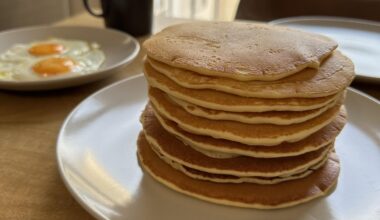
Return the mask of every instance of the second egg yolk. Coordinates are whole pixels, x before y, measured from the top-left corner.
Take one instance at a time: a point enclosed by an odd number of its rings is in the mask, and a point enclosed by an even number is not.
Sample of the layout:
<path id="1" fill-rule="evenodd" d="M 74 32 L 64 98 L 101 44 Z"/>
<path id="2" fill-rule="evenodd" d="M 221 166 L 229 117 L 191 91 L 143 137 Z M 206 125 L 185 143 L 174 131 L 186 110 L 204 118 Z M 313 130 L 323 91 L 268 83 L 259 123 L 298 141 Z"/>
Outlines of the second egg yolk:
<path id="1" fill-rule="evenodd" d="M 56 54 L 62 53 L 64 50 L 65 49 L 63 45 L 51 43 L 46 43 L 48 44 L 38 44 L 31 47 L 28 51 L 29 53 L 35 56 L 40 56 Z"/>
<path id="2" fill-rule="evenodd" d="M 33 71 L 38 74 L 42 76 L 46 77 L 54 75 L 62 74 L 70 72 L 75 65 L 74 61 L 68 58 L 57 57 L 55 58 L 50 58 L 42 60 L 36 63 L 33 67 Z"/>

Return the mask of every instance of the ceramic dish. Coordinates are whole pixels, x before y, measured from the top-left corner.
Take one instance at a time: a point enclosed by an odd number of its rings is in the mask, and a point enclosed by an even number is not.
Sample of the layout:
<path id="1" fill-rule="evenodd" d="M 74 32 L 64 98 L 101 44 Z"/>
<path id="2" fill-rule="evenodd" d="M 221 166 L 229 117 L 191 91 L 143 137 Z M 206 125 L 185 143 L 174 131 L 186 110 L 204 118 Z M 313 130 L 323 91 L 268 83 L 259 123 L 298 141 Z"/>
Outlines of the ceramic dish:
<path id="1" fill-rule="evenodd" d="M 81 40 L 92 43 L 96 42 L 105 55 L 105 60 L 104 62 L 97 71 L 82 75 L 74 75 L 56 78 L 38 80 L 20 81 L 0 80 L 0 89 L 17 90 L 42 90 L 55 89 L 80 85 L 102 79 L 108 77 L 117 72 L 124 66 L 132 61 L 137 55 L 140 49 L 139 44 L 136 39 L 127 34 L 114 30 L 101 28 L 81 27 L 57 26 L 44 26 L 42 27 L 36 27 L 12 30 L 3 32 L 0 33 L 0 54 L 7 50 L 13 45 L 21 43 L 28 43 L 41 40 L 45 40 L 49 38 L 59 38 L 66 39 Z"/>
<path id="2" fill-rule="evenodd" d="M 295 207 L 276 210 L 261 210 L 237 208 L 213 204 L 189 197 L 176 192 L 162 185 L 141 170 L 138 164 L 136 156 L 136 139 L 141 127 L 139 121 L 139 117 L 147 101 L 147 87 L 145 79 L 141 75 L 107 87 L 89 97 L 76 107 L 67 118 L 60 131 L 57 146 L 57 158 L 61 175 L 68 189 L 76 199 L 86 210 L 99 219 L 115 219 L 138 220 L 160 219 L 171 220 L 177 219 L 186 220 L 196 219 L 200 220 L 221 219 L 225 220 L 256 219 L 322 219 L 326 220 L 361 219 L 372 220 L 379 219 L 380 201 L 380 177 L 379 173 L 380 161 L 380 103 L 357 91 L 350 89 L 347 94 L 346 105 L 350 120 L 336 141 L 336 149 L 341 160 L 342 167 L 339 181 L 334 193 L 328 196 Z"/>

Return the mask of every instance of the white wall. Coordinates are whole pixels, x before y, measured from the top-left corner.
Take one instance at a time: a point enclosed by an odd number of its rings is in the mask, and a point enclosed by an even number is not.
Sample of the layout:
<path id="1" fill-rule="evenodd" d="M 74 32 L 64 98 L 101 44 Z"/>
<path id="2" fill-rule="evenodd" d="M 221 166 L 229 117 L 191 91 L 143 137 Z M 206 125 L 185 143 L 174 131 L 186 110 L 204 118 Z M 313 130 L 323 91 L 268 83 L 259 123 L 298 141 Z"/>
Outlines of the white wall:
<path id="1" fill-rule="evenodd" d="M 47 24 L 57 21 L 76 13 L 83 11 L 82 0 L 0 0 L 0 30 L 2 30 L 19 27 L 25 26 Z M 92 1 L 95 3 L 98 1 Z"/>
<path id="2" fill-rule="evenodd" d="M 219 20 L 230 21 L 234 19 L 236 13 L 237 7 L 240 1 L 238 0 L 155 0 L 155 11 L 157 15 L 168 17 L 186 18 L 190 18 L 202 20 Z"/>

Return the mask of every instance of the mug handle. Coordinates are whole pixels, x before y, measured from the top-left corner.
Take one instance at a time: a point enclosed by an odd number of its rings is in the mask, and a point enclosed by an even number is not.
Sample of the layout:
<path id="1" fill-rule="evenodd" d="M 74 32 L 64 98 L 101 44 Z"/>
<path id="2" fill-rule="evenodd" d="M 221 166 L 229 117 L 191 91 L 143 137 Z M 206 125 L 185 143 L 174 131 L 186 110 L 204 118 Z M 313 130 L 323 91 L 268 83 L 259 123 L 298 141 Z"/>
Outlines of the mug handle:
<path id="1" fill-rule="evenodd" d="M 86 10 L 92 15 L 96 17 L 103 17 L 104 15 L 104 11 L 99 13 L 95 13 L 92 9 L 88 2 L 88 0 L 83 0 L 83 3 Z"/>

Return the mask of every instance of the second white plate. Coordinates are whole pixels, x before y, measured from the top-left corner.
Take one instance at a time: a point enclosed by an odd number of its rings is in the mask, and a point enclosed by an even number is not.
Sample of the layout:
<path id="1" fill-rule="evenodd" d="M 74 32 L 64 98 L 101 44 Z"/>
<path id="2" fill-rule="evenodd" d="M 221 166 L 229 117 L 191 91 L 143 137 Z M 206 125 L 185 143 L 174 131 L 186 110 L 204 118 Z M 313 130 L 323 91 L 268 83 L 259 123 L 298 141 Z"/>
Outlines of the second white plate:
<path id="1" fill-rule="evenodd" d="M 270 22 L 271 24 L 282 25 L 301 29 L 326 35 L 336 40 L 339 45 L 338 49 L 342 51 L 353 60 L 356 69 L 357 79 L 372 82 L 376 82 L 380 83 L 380 67 L 379 63 L 380 53 L 380 23 L 364 20 L 345 18 L 318 16 L 305 16 L 303 17 L 292 17 L 275 20 Z"/>
<path id="2" fill-rule="evenodd" d="M 7 50 L 13 45 L 21 43 L 29 43 L 35 41 L 46 40 L 50 38 L 60 38 L 74 40 L 81 40 L 90 43 L 96 42 L 105 55 L 105 61 L 98 70 L 91 73 L 80 75 L 72 75 L 65 77 L 41 79 L 42 80 L 18 81 L 0 80 L 0 89 L 27 91 L 34 90 L 42 90 L 55 89 L 80 85 L 102 79 L 116 73 L 121 68 L 132 61 L 138 54 L 140 47 L 136 39 L 125 33 L 111 29 L 87 27 L 53 26 L 43 26 L 18 29 L 2 32 L 0 34 L 0 54 Z"/>
<path id="3" fill-rule="evenodd" d="M 225 220 L 270 219 L 330 219 L 339 220 L 354 219 L 378 220 L 380 207 L 380 177 L 379 173 L 380 161 L 380 107 L 379 103 L 354 90 L 348 90 L 346 104 L 350 120 L 336 142 L 336 149 L 341 160 L 342 171 L 336 189 L 330 196 L 291 208 L 267 211 L 229 207 L 205 202 L 178 193 L 162 185 L 143 172 L 138 165 L 136 154 L 136 140 L 141 128 L 139 121 L 139 117 L 147 101 L 147 85 L 142 75 L 110 86 L 94 94 L 81 103 L 67 118 L 61 129 L 57 144 L 57 158 L 61 175 L 67 187 L 80 204 L 96 217 L 102 219 L 146 220 L 154 219 L 174 220 L 202 220 L 221 219 Z"/>

